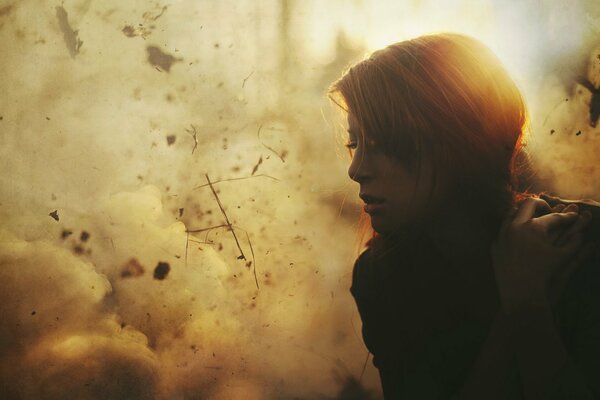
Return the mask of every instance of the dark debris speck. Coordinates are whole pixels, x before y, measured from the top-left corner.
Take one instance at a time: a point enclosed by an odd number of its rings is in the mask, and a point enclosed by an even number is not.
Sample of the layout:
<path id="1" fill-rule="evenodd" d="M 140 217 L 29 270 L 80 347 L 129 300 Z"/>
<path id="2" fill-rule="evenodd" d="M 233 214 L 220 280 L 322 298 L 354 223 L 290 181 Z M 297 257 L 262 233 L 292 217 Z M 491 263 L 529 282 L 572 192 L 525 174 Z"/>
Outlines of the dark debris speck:
<path id="1" fill-rule="evenodd" d="M 56 220 L 57 221 L 59 221 L 59 217 L 58 212 L 57 210 L 52 211 L 54 212 L 49 213 L 49 217 L 50 216 Z"/>
<path id="2" fill-rule="evenodd" d="M 90 236 L 90 234 L 88 232 L 84 231 L 82 231 L 80 236 L 80 240 L 84 242 L 88 240 Z"/>
<path id="3" fill-rule="evenodd" d="M 137 259 L 132 257 L 122 268 L 121 273 L 122 278 L 134 277 L 138 277 L 143 275 L 145 271 L 144 267 L 140 263 Z"/>
<path id="4" fill-rule="evenodd" d="M 170 266 L 168 263 L 164 262 L 159 262 L 154 271 L 153 278 L 159 280 L 164 280 L 167 276 L 170 270 Z"/>

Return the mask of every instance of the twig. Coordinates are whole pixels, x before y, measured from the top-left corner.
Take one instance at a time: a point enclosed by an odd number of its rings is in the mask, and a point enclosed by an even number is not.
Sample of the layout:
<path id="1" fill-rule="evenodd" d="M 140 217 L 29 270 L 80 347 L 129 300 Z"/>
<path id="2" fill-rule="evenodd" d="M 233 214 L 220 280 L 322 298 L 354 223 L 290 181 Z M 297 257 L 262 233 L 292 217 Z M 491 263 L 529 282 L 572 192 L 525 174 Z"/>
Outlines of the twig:
<path id="1" fill-rule="evenodd" d="M 255 281 L 256 285 L 258 290 L 260 290 L 259 284 L 257 278 L 256 269 L 256 265 L 255 256 L 251 242 L 249 236 L 247 232 L 245 232 L 247 237 L 248 243 L 251 251 L 253 264 L 253 269 Z"/>
<path id="2" fill-rule="evenodd" d="M 213 245 L 216 243 L 212 241 L 202 241 L 190 239 L 191 242 L 201 244 L 208 244 Z"/>
<path id="3" fill-rule="evenodd" d="M 265 144 L 260 138 L 260 132 L 262 128 L 262 124 L 261 124 L 258 129 L 257 134 L 259 140 L 263 146 L 272 152 L 279 157 L 281 161 L 285 163 L 283 156 L 278 153 L 272 148 Z"/>
<path id="4" fill-rule="evenodd" d="M 189 231 L 186 230 L 186 239 L 185 256 L 185 265 L 187 268 L 187 257 L 188 253 L 189 237 Z"/>
<path id="5" fill-rule="evenodd" d="M 194 146 L 192 150 L 192 155 L 197 147 L 198 143 L 197 137 L 197 133 L 196 129 L 194 125 L 190 124 L 192 130 L 185 129 L 186 131 L 187 132 L 191 134 L 189 135 L 192 135 L 194 142 Z"/>
<path id="6" fill-rule="evenodd" d="M 251 77 L 254 72 L 253 70 L 243 81 L 242 86 L 243 89 L 244 87 L 244 86 L 248 78 L 249 79 Z"/>
<path id="7" fill-rule="evenodd" d="M 564 100 L 562 100 L 554 106 L 548 113 L 543 122 L 542 126 L 545 126 L 548 119 L 554 110 L 564 102 Z"/>
<path id="8" fill-rule="evenodd" d="M 211 190 L 224 217 L 229 230 L 231 231 L 237 246 L 240 252 L 238 259 L 247 260 L 240 245 L 238 239 L 225 211 L 216 192 L 208 175 L 209 174 L 205 174 L 208 184 Z"/>
<path id="9" fill-rule="evenodd" d="M 186 232 L 191 233 L 197 233 L 201 232 L 208 231 L 219 228 L 229 226 L 226 224 L 223 224 L 215 226 L 212 227 L 199 229 L 193 230 L 186 230 Z"/>
<path id="10" fill-rule="evenodd" d="M 253 176 L 256 172 L 261 164 L 262 164 L 263 160 L 262 155 L 261 155 L 257 163 L 254 167 L 251 174 Z"/>
<path id="11" fill-rule="evenodd" d="M 275 181 L 279 181 L 280 180 L 276 178 L 265 174 L 256 174 L 258 175 L 246 176 L 248 177 L 231 178 L 214 181 L 211 182 L 212 185 L 223 182 L 230 181 L 242 180 L 247 179 L 259 177 L 264 177 L 275 180 Z M 209 184 L 205 184 L 194 187 L 193 189 L 198 189 L 203 187 L 210 186 Z"/>

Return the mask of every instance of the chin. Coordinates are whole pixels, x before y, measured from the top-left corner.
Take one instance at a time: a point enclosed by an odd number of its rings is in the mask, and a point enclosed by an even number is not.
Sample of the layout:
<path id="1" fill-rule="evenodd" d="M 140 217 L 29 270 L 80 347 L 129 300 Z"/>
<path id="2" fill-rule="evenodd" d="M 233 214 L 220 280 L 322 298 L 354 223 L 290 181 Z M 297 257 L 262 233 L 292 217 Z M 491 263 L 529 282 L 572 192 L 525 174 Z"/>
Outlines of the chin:
<path id="1" fill-rule="evenodd" d="M 394 231 L 394 226 L 390 222 L 392 221 L 387 220 L 384 218 L 371 216 L 371 225 L 373 229 L 373 230 L 379 234 L 383 234 L 390 233 Z"/>
<path id="2" fill-rule="evenodd" d="M 378 233 L 383 235 L 396 233 L 400 231 L 406 231 L 411 229 L 411 227 L 415 227 L 408 221 L 398 221 L 382 215 L 371 216 L 371 225 L 374 231 Z"/>

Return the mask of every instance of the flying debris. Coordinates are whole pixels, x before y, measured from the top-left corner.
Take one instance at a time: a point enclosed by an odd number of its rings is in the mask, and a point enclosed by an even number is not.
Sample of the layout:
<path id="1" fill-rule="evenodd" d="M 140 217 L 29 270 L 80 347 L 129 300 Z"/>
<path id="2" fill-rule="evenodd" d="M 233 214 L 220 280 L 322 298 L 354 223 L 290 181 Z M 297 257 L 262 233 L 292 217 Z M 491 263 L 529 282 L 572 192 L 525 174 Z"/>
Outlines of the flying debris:
<path id="1" fill-rule="evenodd" d="M 159 280 L 164 280 L 167 276 L 170 270 L 170 266 L 168 263 L 164 262 L 159 262 L 154 271 L 153 278 Z"/>
<path id="2" fill-rule="evenodd" d="M 600 88 L 596 88 L 589 80 L 583 77 L 577 77 L 576 82 L 580 84 L 590 91 L 591 95 L 590 103 L 589 108 L 589 123 L 591 127 L 596 127 L 598 120 L 600 117 Z"/>
<path id="3" fill-rule="evenodd" d="M 57 210 L 52 211 L 54 212 L 49 213 L 49 217 L 50 216 L 56 220 L 57 221 L 59 221 L 59 217 L 58 212 Z"/>
<path id="4" fill-rule="evenodd" d="M 260 165 L 262 164 L 263 160 L 262 155 L 261 155 L 257 163 L 253 168 L 251 175 L 254 175 L 257 171 Z"/>
<path id="5" fill-rule="evenodd" d="M 135 277 L 139 277 L 143 275 L 145 271 L 144 267 L 140 264 L 136 258 L 130 258 L 128 262 L 122 267 L 121 273 L 121 277 L 124 278 Z"/>
<path id="6" fill-rule="evenodd" d="M 158 47 L 154 46 L 148 46 L 147 49 L 148 58 L 147 59 L 149 63 L 161 71 L 170 72 L 171 67 L 175 62 L 182 61 L 182 58 L 176 58 L 171 55 L 164 52 Z"/>
<path id="7" fill-rule="evenodd" d="M 78 54 L 81 47 L 83 43 L 78 36 L 78 31 L 73 29 L 70 25 L 68 19 L 68 14 L 63 6 L 59 6 L 55 8 L 56 12 L 56 16 L 61 30 L 63 34 L 64 40 L 68 50 L 73 59 Z"/>

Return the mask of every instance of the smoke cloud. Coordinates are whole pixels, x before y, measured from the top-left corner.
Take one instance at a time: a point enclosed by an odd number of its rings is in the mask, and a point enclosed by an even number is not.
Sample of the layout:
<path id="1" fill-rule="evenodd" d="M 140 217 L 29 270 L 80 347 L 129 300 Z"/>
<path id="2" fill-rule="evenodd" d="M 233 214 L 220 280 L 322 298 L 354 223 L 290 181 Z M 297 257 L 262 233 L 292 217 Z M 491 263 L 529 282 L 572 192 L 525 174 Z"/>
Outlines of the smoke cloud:
<path id="1" fill-rule="evenodd" d="M 326 85 L 383 38 L 381 28 L 397 41 L 420 32 L 397 31 L 409 15 L 391 5 L 383 24 L 373 25 L 378 19 L 374 2 L 328 2 L 327 6 L 290 1 L 161 3 L 73 0 L 61 2 L 25 0 L 0 3 L 0 39 L 2 44 L 0 102 L 0 392 L 3 398 L 42 399 L 270 399 L 289 398 L 326 399 L 377 398 L 380 392 L 378 377 L 360 337 L 360 322 L 349 291 L 351 268 L 356 252 L 357 189 L 347 181 L 347 165 L 335 136 L 341 122 L 325 97 Z M 532 132 L 529 146 L 541 181 L 547 189 L 566 197 L 599 197 L 598 127 L 590 127 L 591 90 L 555 65 L 570 54 L 596 91 L 600 83 L 597 35 L 600 17 L 593 2 L 581 1 L 568 17 L 581 26 L 554 52 L 544 45 L 531 63 L 509 62 L 529 100 L 532 112 Z M 489 1 L 473 12 L 477 19 L 463 18 L 465 32 L 477 35 L 482 19 L 505 26 L 512 16 Z M 458 29 L 442 23 L 433 2 L 425 1 L 411 8 L 429 30 Z M 554 25 L 559 2 L 544 2 L 544 19 L 528 21 L 539 37 Z M 514 38 L 485 29 L 479 35 L 499 51 L 515 44 Z M 545 56 L 553 60 L 535 78 Z M 533 52 L 533 41 L 522 40 L 525 51 Z"/>

